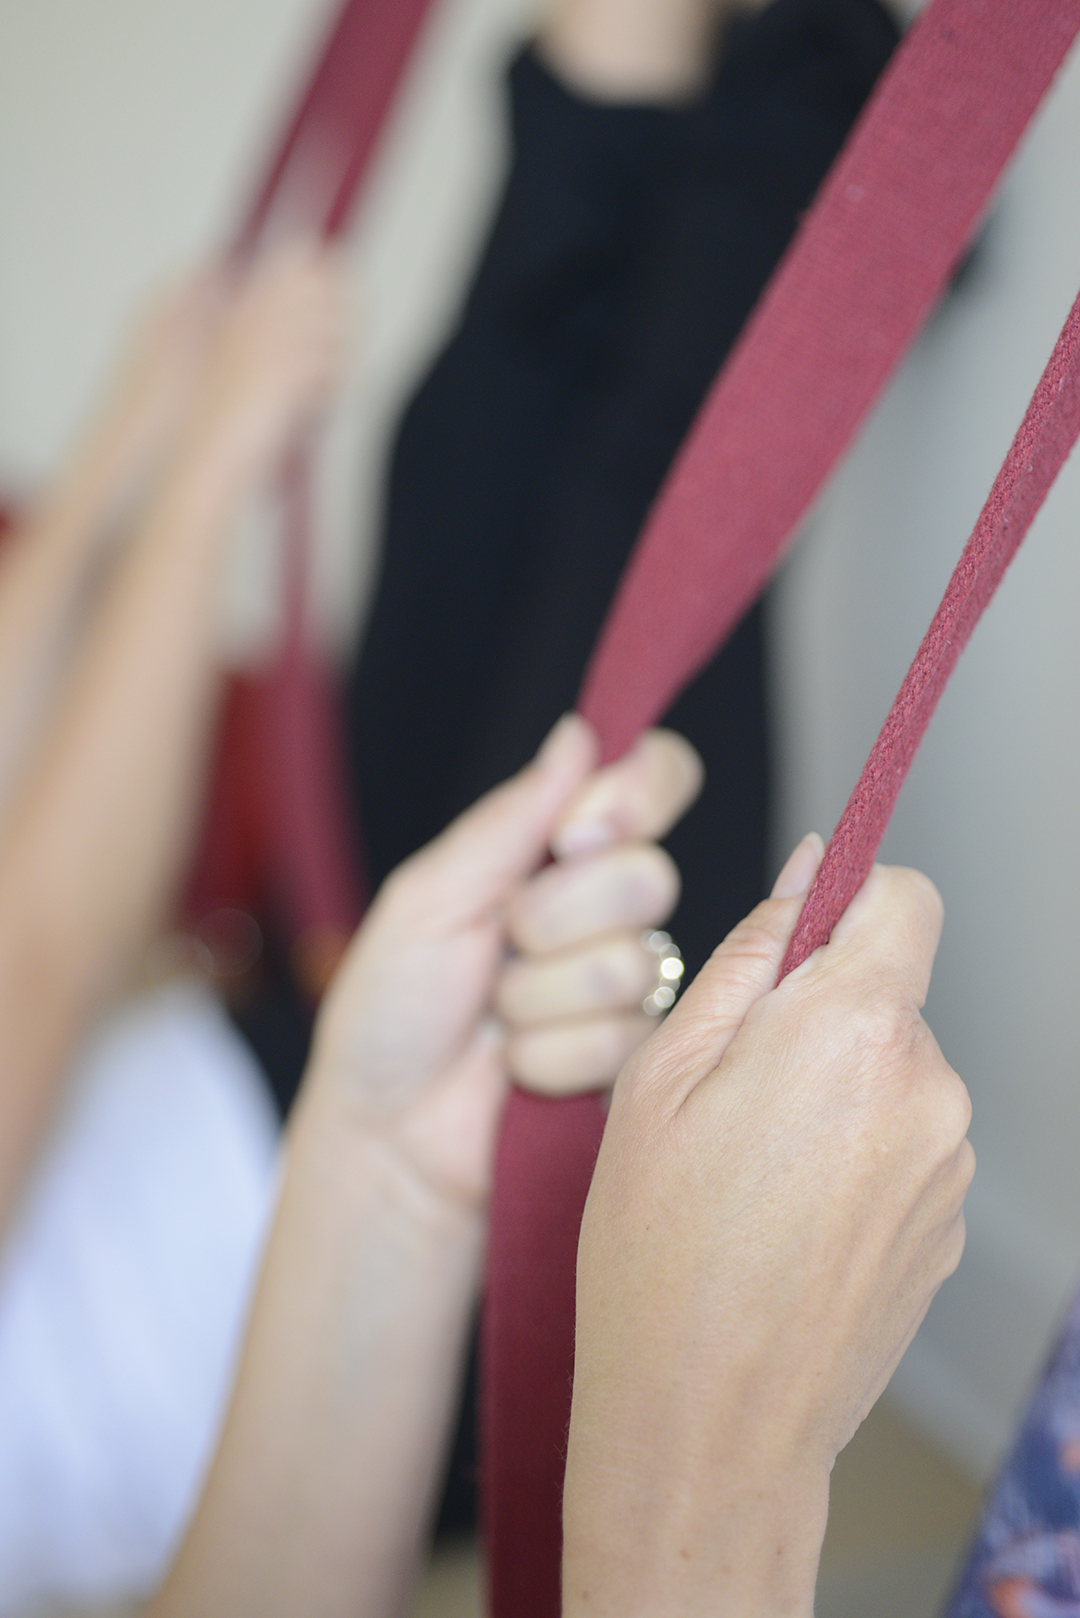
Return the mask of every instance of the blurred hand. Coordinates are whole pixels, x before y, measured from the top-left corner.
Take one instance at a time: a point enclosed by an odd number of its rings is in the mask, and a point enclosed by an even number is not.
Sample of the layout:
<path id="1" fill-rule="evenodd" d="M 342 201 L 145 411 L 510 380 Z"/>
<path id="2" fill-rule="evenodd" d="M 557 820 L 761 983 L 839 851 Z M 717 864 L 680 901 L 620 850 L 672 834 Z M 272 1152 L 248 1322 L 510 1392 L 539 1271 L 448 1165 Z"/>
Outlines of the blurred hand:
<path id="1" fill-rule="evenodd" d="M 342 372 L 346 333 L 345 283 L 340 260 L 331 249 L 309 242 L 292 242 L 261 257 L 233 284 L 222 278 L 221 306 L 200 379 L 191 400 L 186 437 L 187 450 L 210 460 L 239 481 L 254 480 L 271 469 L 279 456 L 326 404 Z"/>
<path id="2" fill-rule="evenodd" d="M 772 986 L 821 846 L 809 840 L 797 850 L 769 899 L 728 937 L 654 1038 L 629 1063 L 617 1083 L 583 1226 L 579 1255 L 576 1371 L 567 1478 L 567 1614 L 589 1588 L 609 1595 L 588 1612 L 810 1612 L 830 1468 L 892 1373 L 937 1289 L 958 1263 L 963 1243 L 963 1201 L 973 1168 L 967 1095 L 920 1017 L 941 925 L 940 901 L 930 884 L 915 872 L 877 868 L 826 945 L 779 986 Z"/>
<path id="3" fill-rule="evenodd" d="M 667 829 L 697 793 L 701 768 L 689 744 L 668 733 L 650 732 L 620 764 L 596 772 L 596 740 L 586 723 L 572 716 L 558 725 L 532 765 L 459 818 L 442 836 L 403 865 L 385 884 L 343 962 L 318 1019 L 314 1072 L 343 1091 L 362 1127 L 383 1134 L 438 1194 L 476 1206 L 489 1190 L 495 1131 L 511 1071 L 549 1090 L 589 1089 L 609 1080 L 652 1024 L 640 1011 L 640 1001 L 656 980 L 639 933 L 664 917 L 678 894 L 677 876 L 667 856 L 647 841 Z M 560 859 L 534 875 L 552 843 Z M 496 1002 L 504 1022 L 490 1016 Z"/>
<path id="4" fill-rule="evenodd" d="M 111 386 L 90 430 L 89 452 L 109 459 L 114 501 L 117 507 L 151 471 L 186 419 L 223 310 L 224 281 L 220 272 L 205 268 L 176 280 L 154 299 L 137 320 L 128 339 Z"/>

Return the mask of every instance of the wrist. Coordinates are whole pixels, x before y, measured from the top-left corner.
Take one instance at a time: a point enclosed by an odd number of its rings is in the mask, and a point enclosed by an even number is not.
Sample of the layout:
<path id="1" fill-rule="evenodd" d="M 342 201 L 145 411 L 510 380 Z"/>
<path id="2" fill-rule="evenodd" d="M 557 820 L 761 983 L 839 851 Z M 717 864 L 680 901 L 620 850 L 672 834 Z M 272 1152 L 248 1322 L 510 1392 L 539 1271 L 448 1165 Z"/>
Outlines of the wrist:
<path id="1" fill-rule="evenodd" d="M 575 1389 L 575 1410 L 570 1429 L 564 1512 L 563 1616 L 570 1618 L 703 1618 L 723 1611 L 724 1618 L 812 1618 L 817 1570 L 828 1510 L 829 1467 L 784 1444 L 775 1447 L 738 1417 L 726 1431 L 703 1436 L 699 1426 L 691 1435 L 660 1418 L 643 1438 L 639 1430 L 629 1442 L 603 1408 L 583 1413 Z"/>
<path id="2" fill-rule="evenodd" d="M 332 1074 L 323 1073 L 317 1053 L 308 1071 L 289 1124 L 289 1161 L 302 1160 L 328 1189 L 338 1188 L 344 1197 L 364 1201 L 366 1216 L 387 1221 L 412 1245 L 437 1257 L 455 1249 L 479 1262 L 486 1226 L 482 1209 L 444 1191 L 423 1174 L 390 1133 L 374 1124 L 357 1106 L 348 1089 Z"/>

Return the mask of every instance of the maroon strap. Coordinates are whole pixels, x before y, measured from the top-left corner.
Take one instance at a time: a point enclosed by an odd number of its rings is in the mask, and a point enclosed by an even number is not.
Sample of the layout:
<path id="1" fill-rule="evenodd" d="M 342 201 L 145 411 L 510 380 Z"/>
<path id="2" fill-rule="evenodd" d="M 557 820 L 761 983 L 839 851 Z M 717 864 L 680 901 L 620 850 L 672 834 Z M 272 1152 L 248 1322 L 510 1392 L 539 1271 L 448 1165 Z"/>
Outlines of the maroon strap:
<path id="1" fill-rule="evenodd" d="M 1080 0 L 933 0 L 899 49 L 701 412 L 662 490 L 620 589 L 585 683 L 581 706 L 600 731 L 606 757 L 617 756 L 710 657 L 761 589 L 818 490 L 939 296 L 985 210 L 991 190 L 1080 27 Z M 594 1099 L 544 1104 L 516 1092 L 508 1105 L 498 1159 L 483 1345 L 483 1465 L 493 1606 L 498 1618 L 557 1618 L 561 1490 L 573 1360 L 574 1257 L 579 1220 L 603 1121 Z M 852 885 L 829 875 L 830 889 L 840 896 Z"/>
<path id="2" fill-rule="evenodd" d="M 244 254 L 288 233 L 317 231 L 332 238 L 345 228 L 417 36 L 433 0 L 345 0 L 298 100 L 292 118 L 261 183 L 236 243 L 236 250 Z"/>
<path id="3" fill-rule="evenodd" d="M 905 777 L 941 695 L 961 653 L 1080 434 L 1080 299 L 1078 295 L 1005 461 L 928 630 L 835 831 L 803 909 L 780 972 L 781 979 L 825 941 L 869 872 Z"/>
<path id="4" fill-rule="evenodd" d="M 357 853 L 355 832 L 349 823 L 336 683 L 313 651 L 307 618 L 307 566 L 310 544 L 312 454 L 308 445 L 298 445 L 282 469 L 281 488 L 285 533 L 285 618 L 280 650 L 264 676 L 257 720 L 263 761 L 263 802 L 269 870 L 279 910 L 289 924 L 296 962 L 316 996 L 325 986 L 324 960 L 331 970 L 369 900 Z"/>
<path id="5" fill-rule="evenodd" d="M 317 992 L 364 907 L 366 893 L 347 816 L 336 685 L 313 649 L 307 632 L 310 457 L 297 451 L 283 471 L 282 494 L 286 546 L 285 631 L 275 658 L 260 675 L 235 681 L 224 714 L 217 775 L 210 792 L 208 817 L 187 906 L 195 919 L 221 905 L 253 906 L 270 896 L 293 942 L 294 957 L 306 986 Z M 243 260 L 273 240 L 298 232 L 338 235 L 346 226 L 399 83 L 432 0 L 344 0 L 309 75 L 235 242 L 232 256 Z M 232 767 L 236 759 L 247 760 L 248 772 Z"/>

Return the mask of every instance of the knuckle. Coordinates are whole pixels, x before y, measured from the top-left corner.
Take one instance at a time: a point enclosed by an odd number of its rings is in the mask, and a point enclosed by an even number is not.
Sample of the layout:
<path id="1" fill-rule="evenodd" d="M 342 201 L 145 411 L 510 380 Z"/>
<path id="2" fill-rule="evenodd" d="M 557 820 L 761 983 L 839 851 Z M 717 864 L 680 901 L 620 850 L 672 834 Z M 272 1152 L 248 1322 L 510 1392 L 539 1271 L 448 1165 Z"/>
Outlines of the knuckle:
<path id="1" fill-rule="evenodd" d="M 511 961 L 502 970 L 496 982 L 493 997 L 493 1004 L 496 1014 L 507 1023 L 515 1023 L 524 1019 L 528 1004 L 527 988 L 522 967 L 518 961 Z"/>
<path id="2" fill-rule="evenodd" d="M 957 1269 L 961 1261 L 966 1243 L 966 1221 L 961 1209 L 948 1227 L 942 1247 L 941 1260 L 941 1281 L 947 1280 Z"/>
<path id="3" fill-rule="evenodd" d="M 647 734 L 656 760 L 659 816 L 664 823 L 698 795 L 704 779 L 704 765 L 696 750 L 684 737 L 674 731 L 660 729 Z"/>
<path id="4" fill-rule="evenodd" d="M 598 1086 L 613 1079 L 638 1041 L 625 1018 L 600 1017 L 583 1020 L 575 1029 L 517 1035 L 508 1040 L 507 1055 L 508 1066 L 515 1079 L 529 1088 L 550 1094 L 568 1093 Z"/>
<path id="5" fill-rule="evenodd" d="M 904 873 L 910 889 L 912 905 L 940 927 L 944 917 L 944 904 L 940 891 L 930 878 L 920 871 L 906 867 Z"/>
<path id="6" fill-rule="evenodd" d="M 947 1064 L 943 1064 L 945 1071 L 939 1091 L 939 1105 L 942 1127 L 957 1147 L 965 1142 L 972 1120 L 973 1109 L 970 1095 L 962 1080 Z"/>
<path id="7" fill-rule="evenodd" d="M 759 969 L 764 966 L 778 966 L 782 950 L 781 917 L 779 907 L 775 901 L 765 901 L 734 927 L 712 954 L 709 964 L 728 969 L 736 962 L 743 960 Z"/>
<path id="8" fill-rule="evenodd" d="M 868 985 L 846 984 L 839 991 L 831 988 L 829 997 L 849 1048 L 862 1065 L 878 1075 L 891 1071 L 899 1073 L 908 1071 L 920 1061 L 926 1029 L 917 1011 L 906 1001 L 877 984 Z"/>

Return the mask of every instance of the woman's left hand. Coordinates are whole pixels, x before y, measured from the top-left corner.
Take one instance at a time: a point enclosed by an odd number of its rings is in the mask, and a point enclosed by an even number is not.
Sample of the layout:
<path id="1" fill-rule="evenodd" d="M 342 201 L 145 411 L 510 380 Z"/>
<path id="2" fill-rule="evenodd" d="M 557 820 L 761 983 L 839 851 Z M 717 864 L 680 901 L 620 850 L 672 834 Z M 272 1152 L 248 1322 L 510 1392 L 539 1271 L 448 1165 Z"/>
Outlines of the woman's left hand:
<path id="1" fill-rule="evenodd" d="M 550 1093 L 596 1088 L 610 1082 L 653 1024 L 640 1007 L 656 980 L 656 960 L 640 942 L 642 930 L 660 924 L 678 898 L 678 875 L 669 857 L 654 844 L 695 798 L 701 782 L 701 766 L 689 743 L 669 732 L 649 731 L 623 760 L 598 771 L 595 736 L 583 720 L 571 716 L 558 724 L 532 764 L 460 817 L 441 836 L 402 865 L 384 885 L 342 963 L 319 1015 L 313 1081 L 336 1089 L 359 1128 L 378 1135 L 440 1196 L 470 1207 L 481 1207 L 489 1189 L 497 1121 L 510 1077 Z M 556 861 L 538 870 L 550 848 Z"/>

